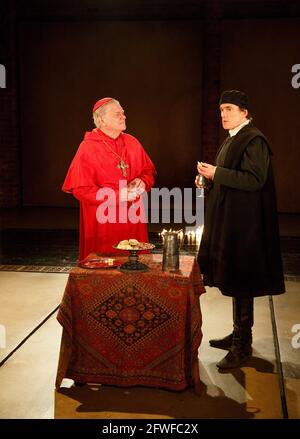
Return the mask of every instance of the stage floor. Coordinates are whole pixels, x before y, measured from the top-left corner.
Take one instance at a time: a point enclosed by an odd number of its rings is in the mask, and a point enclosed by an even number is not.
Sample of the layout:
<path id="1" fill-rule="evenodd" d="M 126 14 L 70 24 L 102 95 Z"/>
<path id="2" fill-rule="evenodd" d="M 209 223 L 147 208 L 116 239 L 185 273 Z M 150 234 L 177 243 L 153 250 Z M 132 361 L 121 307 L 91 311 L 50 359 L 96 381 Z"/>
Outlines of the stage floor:
<path id="1" fill-rule="evenodd" d="M 64 381 L 65 388 L 58 392 L 54 388 L 61 334 L 61 328 L 56 319 L 57 308 L 60 302 L 67 279 L 67 274 L 16 272 L 1 271 L 0 276 L 1 289 L 0 304 L 0 322 L 6 327 L 6 347 L 1 349 L 0 381 L 1 385 L 0 418 L 20 419 L 63 418 L 79 419 L 98 418 L 122 419 L 139 418 L 147 419 L 156 418 L 216 418 L 247 419 L 258 418 L 277 419 L 285 417 L 300 419 L 300 361 L 299 350 L 292 347 L 292 325 L 298 323 L 300 312 L 300 282 L 286 282 L 287 293 L 270 301 L 268 296 L 255 299 L 254 357 L 243 367 L 227 373 L 219 373 L 215 364 L 225 355 L 224 351 L 209 347 L 208 340 L 231 332 L 231 299 L 222 296 L 216 288 L 207 288 L 207 293 L 200 298 L 203 317 L 203 339 L 199 352 L 200 375 L 203 386 L 203 394 L 200 398 L 190 389 L 179 393 L 162 390 L 134 387 L 127 389 L 110 386 L 89 385 L 77 388 L 70 379 Z M 276 352 L 277 337 L 280 351 Z M 271 312 L 274 308 L 274 322 Z"/>
<path id="2" fill-rule="evenodd" d="M 64 389 L 57 393 L 54 388 L 55 378 L 60 344 L 61 328 L 56 319 L 56 314 L 67 280 L 68 274 L 77 261 L 78 247 L 78 209 L 36 208 L 2 210 L 0 246 L 0 282 L 1 286 L 0 305 L 0 330 L 4 328 L 6 333 L 5 345 L 0 348 L 0 374 L 1 388 L 0 419 L 38 418 L 125 418 L 217 418 L 300 418 L 300 348 L 292 346 L 293 326 L 299 324 L 300 306 L 300 242 L 299 215 L 280 216 L 281 244 L 287 293 L 272 300 L 268 297 L 255 299 L 254 356 L 246 366 L 226 374 L 219 373 L 215 365 L 227 352 L 209 347 L 208 339 L 231 333 L 231 299 L 222 296 L 216 288 L 207 288 L 207 293 L 200 298 L 203 317 L 203 339 L 199 352 L 200 375 L 203 386 L 203 395 L 199 398 L 190 390 L 178 393 L 161 390 L 140 388 L 121 389 L 116 387 L 90 385 L 75 389 L 71 380 L 66 380 Z M 163 226 L 149 224 L 149 239 L 156 245 L 155 251 L 161 251 L 161 243 L 157 234 Z M 197 247 L 186 245 L 181 251 L 186 254 L 197 255 Z"/>

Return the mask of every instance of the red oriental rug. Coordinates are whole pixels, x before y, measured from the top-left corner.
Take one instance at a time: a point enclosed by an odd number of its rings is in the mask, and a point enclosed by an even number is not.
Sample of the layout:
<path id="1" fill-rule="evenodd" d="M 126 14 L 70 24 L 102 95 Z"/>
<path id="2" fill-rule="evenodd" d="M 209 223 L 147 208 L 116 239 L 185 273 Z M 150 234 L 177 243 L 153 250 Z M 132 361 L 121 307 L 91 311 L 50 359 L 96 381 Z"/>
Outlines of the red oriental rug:
<path id="1" fill-rule="evenodd" d="M 193 384 L 193 365 L 198 364 L 198 349 L 202 339 L 199 295 L 205 291 L 197 262 L 193 256 L 180 256 L 180 269 L 176 272 L 170 273 L 161 271 L 162 255 L 141 255 L 141 261 L 149 266 L 150 270 L 142 273 L 124 273 L 116 269 L 104 270 L 75 268 L 70 274 L 57 319 L 64 328 L 57 378 L 58 387 L 63 376 L 82 382 L 90 382 L 123 386 L 139 385 L 165 388 L 175 390 L 182 390 Z"/>

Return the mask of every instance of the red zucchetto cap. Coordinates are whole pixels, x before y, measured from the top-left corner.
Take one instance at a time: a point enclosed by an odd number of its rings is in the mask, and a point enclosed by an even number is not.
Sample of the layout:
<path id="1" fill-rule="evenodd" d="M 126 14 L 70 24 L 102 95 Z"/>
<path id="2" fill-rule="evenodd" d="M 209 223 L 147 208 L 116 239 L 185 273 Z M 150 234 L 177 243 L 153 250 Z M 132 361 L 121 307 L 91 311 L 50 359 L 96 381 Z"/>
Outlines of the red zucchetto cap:
<path id="1" fill-rule="evenodd" d="M 93 113 L 99 108 L 114 98 L 108 97 L 105 98 L 103 98 L 97 101 L 94 106 L 92 111 Z"/>

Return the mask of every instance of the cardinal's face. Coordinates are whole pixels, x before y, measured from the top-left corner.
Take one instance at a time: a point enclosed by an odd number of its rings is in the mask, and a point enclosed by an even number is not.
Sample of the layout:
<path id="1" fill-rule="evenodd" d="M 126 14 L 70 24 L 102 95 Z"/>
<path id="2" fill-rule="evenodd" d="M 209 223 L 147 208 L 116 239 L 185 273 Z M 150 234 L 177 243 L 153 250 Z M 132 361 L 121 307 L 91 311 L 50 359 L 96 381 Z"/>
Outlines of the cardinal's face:
<path id="1" fill-rule="evenodd" d="M 102 121 L 102 126 L 106 131 L 113 132 L 119 132 L 119 133 L 125 130 L 126 128 L 126 122 L 125 124 L 126 117 L 123 108 L 117 103 L 110 103 L 112 104 L 108 104 L 105 112 L 103 116 L 101 117 Z"/>

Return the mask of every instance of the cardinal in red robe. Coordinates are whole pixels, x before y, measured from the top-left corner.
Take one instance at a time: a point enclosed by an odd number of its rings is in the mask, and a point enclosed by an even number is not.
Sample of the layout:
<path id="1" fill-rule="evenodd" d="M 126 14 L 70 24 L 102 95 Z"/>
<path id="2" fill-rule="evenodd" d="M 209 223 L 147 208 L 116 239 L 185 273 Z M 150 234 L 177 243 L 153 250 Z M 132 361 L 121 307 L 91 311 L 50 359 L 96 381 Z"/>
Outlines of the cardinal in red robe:
<path id="1" fill-rule="evenodd" d="M 80 202 L 80 261 L 92 252 L 103 253 L 120 253 L 112 247 L 122 240 L 135 239 L 141 242 L 148 242 L 147 227 L 141 201 L 142 194 L 150 190 L 154 183 L 155 167 L 139 141 L 133 136 L 123 132 L 126 128 L 124 111 L 119 102 L 112 98 L 103 98 L 96 102 L 93 108 L 93 116 L 96 128 L 86 133 L 70 166 L 62 188 L 63 192 L 72 193 Z M 135 216 L 140 221 L 131 221 L 128 212 L 139 208 L 139 215 Z"/>

